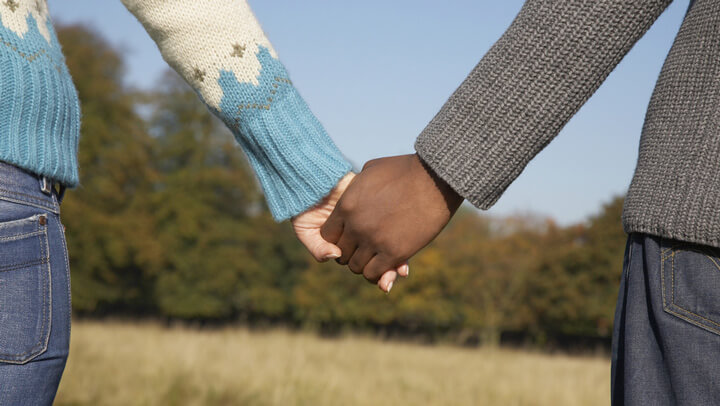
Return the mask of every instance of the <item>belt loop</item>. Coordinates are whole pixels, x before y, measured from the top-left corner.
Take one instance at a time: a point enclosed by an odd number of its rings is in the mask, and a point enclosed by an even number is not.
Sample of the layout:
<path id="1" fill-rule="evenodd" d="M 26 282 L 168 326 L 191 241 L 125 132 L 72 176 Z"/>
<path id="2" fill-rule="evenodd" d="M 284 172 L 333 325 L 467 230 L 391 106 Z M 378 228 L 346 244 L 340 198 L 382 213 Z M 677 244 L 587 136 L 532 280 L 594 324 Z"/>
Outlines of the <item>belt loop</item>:
<path id="1" fill-rule="evenodd" d="M 51 196 L 52 194 L 52 181 L 51 181 L 45 176 L 41 176 L 40 181 L 40 188 L 41 192 L 47 195 Z"/>
<path id="2" fill-rule="evenodd" d="M 58 205 L 62 203 L 66 189 L 65 185 L 58 182 L 54 182 L 45 176 L 40 176 L 39 179 L 41 192 L 49 196 L 55 197 Z M 56 191 L 55 186 L 58 186 Z"/>

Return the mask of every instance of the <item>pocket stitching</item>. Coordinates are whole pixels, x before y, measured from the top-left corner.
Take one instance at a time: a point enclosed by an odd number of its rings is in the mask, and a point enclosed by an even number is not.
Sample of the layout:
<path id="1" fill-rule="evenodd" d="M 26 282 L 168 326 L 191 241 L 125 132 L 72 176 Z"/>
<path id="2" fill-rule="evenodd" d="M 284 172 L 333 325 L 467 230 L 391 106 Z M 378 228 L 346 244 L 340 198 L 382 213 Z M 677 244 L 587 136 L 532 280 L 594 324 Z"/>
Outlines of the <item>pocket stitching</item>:
<path id="1" fill-rule="evenodd" d="M 36 260 L 29 262 L 21 263 L 12 265 L 12 266 L 5 268 L 0 268 L 0 273 L 3 272 L 7 272 L 24 268 L 29 267 L 33 265 L 41 265 L 48 262 L 48 258 L 41 258 L 40 260 Z"/>
<path id="2" fill-rule="evenodd" d="M 52 306 L 51 297 L 51 283 L 52 285 L 49 255 L 49 243 L 47 235 L 47 227 L 42 227 L 44 229 L 35 233 L 40 241 L 41 255 L 45 260 L 38 264 L 43 268 L 46 268 L 46 283 L 43 284 L 43 299 L 42 308 L 43 313 L 39 341 L 29 350 L 20 354 L 10 354 L 0 353 L 0 362 L 12 364 L 24 364 L 30 361 L 47 350 L 49 339 L 48 313 L 52 311 L 50 307 Z M 7 357 L 13 359 L 3 359 Z M 48 264 L 44 267 L 41 265 Z M 42 237 L 44 235 L 44 242 Z"/>
<path id="3" fill-rule="evenodd" d="M 43 249 L 42 239 L 41 236 L 47 233 L 47 228 L 43 227 L 42 229 L 8 237 L 0 237 L 0 242 L 7 242 L 16 241 L 36 236 L 38 236 L 41 249 L 41 258 L 36 260 L 13 264 L 6 267 L 0 267 L 0 272 L 10 271 L 20 269 L 34 265 L 40 265 L 49 261 L 49 248 Z M 36 221 L 39 216 L 38 215 L 25 219 L 11 222 L 9 223 L 29 222 Z M 11 227 L 10 223 L 4 225 L 0 225 L 0 229 Z M 47 244 L 47 238 L 45 240 Z"/>
<path id="4" fill-rule="evenodd" d="M 720 323 L 718 323 L 682 307 L 675 303 L 674 298 L 674 292 L 675 288 L 674 283 L 674 259 L 680 245 L 671 248 L 672 252 L 671 254 L 661 258 L 661 279 L 662 289 L 663 307 L 665 311 L 678 317 L 694 325 L 716 334 L 720 334 Z M 671 287 L 671 304 L 667 303 L 665 295 L 665 283 L 664 266 L 667 259 L 671 259 Z M 718 328 L 705 324 L 698 320 L 694 320 L 691 316 L 694 316 L 704 321 L 713 325 L 718 326 Z M 688 314 L 686 315 L 678 312 L 673 308 L 676 308 Z M 720 267 L 715 261 L 712 261 L 714 265 Z M 709 255 L 705 254 L 710 260 Z"/>
<path id="5" fill-rule="evenodd" d="M 42 231 L 35 231 L 33 232 L 27 233 L 14 236 L 10 237 L 0 237 L 0 241 L 5 242 L 13 241 L 31 237 L 42 234 L 44 232 Z"/>
<path id="6" fill-rule="evenodd" d="M 720 270 L 720 263 L 717 262 L 715 258 L 710 256 L 711 255 L 705 254 L 708 259 L 713 263 L 718 270 Z"/>

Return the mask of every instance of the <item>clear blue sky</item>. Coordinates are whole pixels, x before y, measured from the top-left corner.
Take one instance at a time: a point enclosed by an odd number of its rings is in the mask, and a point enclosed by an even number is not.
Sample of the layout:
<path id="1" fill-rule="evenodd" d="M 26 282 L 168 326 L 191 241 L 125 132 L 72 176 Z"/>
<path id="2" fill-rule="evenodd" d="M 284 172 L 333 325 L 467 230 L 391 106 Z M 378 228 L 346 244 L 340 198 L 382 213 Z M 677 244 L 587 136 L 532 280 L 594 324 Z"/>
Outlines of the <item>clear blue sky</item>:
<path id="1" fill-rule="evenodd" d="M 332 2 L 320 0 L 251 0 L 251 5 L 300 91 L 346 156 L 358 166 L 375 157 L 413 152 L 414 139 L 471 69 L 508 26 L 524 2 L 517 0 L 491 1 L 463 0 L 437 1 L 415 0 L 373 0 L 358 2 Z M 489 213 L 497 215 L 532 212 L 553 217 L 563 224 L 580 221 L 596 211 L 613 195 L 625 193 L 633 173 L 644 115 L 654 84 L 688 4 L 688 0 L 676 0 L 628 55 L 600 89 L 550 145 L 535 158 Z M 141 88 L 150 88 L 167 67 L 151 39 L 118 0 L 74 0 L 70 2 L 49 2 L 56 23 L 84 22 L 93 27 L 124 52 L 127 59 L 128 83 Z"/>

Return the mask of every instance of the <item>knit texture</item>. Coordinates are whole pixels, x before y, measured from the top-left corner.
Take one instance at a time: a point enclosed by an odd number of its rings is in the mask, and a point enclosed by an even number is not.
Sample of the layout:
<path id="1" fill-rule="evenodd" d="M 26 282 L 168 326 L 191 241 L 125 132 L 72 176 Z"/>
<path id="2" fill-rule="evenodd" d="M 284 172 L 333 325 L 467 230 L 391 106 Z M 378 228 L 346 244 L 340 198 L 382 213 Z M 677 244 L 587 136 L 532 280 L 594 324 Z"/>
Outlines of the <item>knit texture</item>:
<path id="1" fill-rule="evenodd" d="M 49 19 L 45 0 L 31 1 L 7 0 L 0 2 L 0 160 L 57 180 L 70 186 L 78 185 L 77 155 L 80 115 L 77 93 L 71 79 L 55 33 Z"/>
<path id="2" fill-rule="evenodd" d="M 455 190 L 480 209 L 491 207 L 532 158 L 546 146 L 596 90 L 614 68 L 669 4 L 671 0 L 568 0 L 564 1 L 528 0 L 510 27 L 482 59 L 420 135 L 415 146 L 422 159 Z M 720 63 L 720 4 L 713 0 L 698 0 L 693 2 L 661 74 L 646 118 L 636 172 L 625 205 L 623 220 L 626 232 L 640 232 L 720 247 Z"/>
<path id="3" fill-rule="evenodd" d="M 664 65 L 649 105 L 641 139 L 637 168 L 629 190 L 624 209 L 623 220 L 627 231 L 644 232 L 669 238 L 720 247 L 720 3 L 712 0 L 697 0 L 692 3 Z"/>
<path id="4" fill-rule="evenodd" d="M 280 221 L 303 212 L 321 200 L 351 168 L 296 90 L 246 2 L 237 0 L 124 0 L 125 5 L 135 14 L 157 43 L 166 61 L 186 79 L 212 111 L 227 124 L 246 153 L 258 177 L 273 216 Z M 71 187 L 78 186 L 77 150 L 79 134 L 80 112 L 78 97 L 48 15 L 46 0 L 0 0 L 0 160 L 48 177 Z"/>
<path id="5" fill-rule="evenodd" d="M 226 123 L 247 155 L 260 181 L 273 216 L 279 221 L 303 212 L 326 196 L 343 176 L 351 170 L 351 165 L 343 157 L 294 87 L 271 45 L 246 2 L 237 0 L 122 0 L 128 9 L 135 15 L 156 42 L 164 58 L 195 90 L 212 111 Z"/>
<path id="6" fill-rule="evenodd" d="M 230 126 L 238 141 L 245 151 L 264 189 L 268 204 L 275 218 L 279 220 L 293 216 L 305 210 L 328 194 L 341 178 L 351 170 L 351 166 L 342 156 L 328 137 L 323 128 L 293 86 L 282 64 L 270 55 L 269 49 L 260 46 L 258 56 L 262 66 L 257 86 L 238 82 L 232 72 L 223 71 L 219 79 L 224 95 L 216 113 Z"/>

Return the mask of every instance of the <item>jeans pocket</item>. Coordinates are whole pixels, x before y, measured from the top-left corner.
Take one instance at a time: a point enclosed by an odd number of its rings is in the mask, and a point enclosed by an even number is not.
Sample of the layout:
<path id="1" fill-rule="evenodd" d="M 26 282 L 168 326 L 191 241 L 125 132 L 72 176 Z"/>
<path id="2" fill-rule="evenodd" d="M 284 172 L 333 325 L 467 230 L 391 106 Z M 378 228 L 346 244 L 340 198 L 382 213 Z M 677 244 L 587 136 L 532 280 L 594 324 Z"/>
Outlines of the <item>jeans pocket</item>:
<path id="1" fill-rule="evenodd" d="M 50 330 L 51 316 L 51 283 L 47 226 L 48 219 L 46 214 L 36 214 L 29 217 L 0 223 L 0 362 L 20 364 L 25 363 L 44 352 L 47 348 Z"/>
<path id="2" fill-rule="evenodd" d="M 694 244 L 684 243 L 676 241 L 663 240 L 661 244 L 661 270 L 663 307 L 664 311 L 688 322 L 711 332 L 720 335 L 720 249 Z"/>

